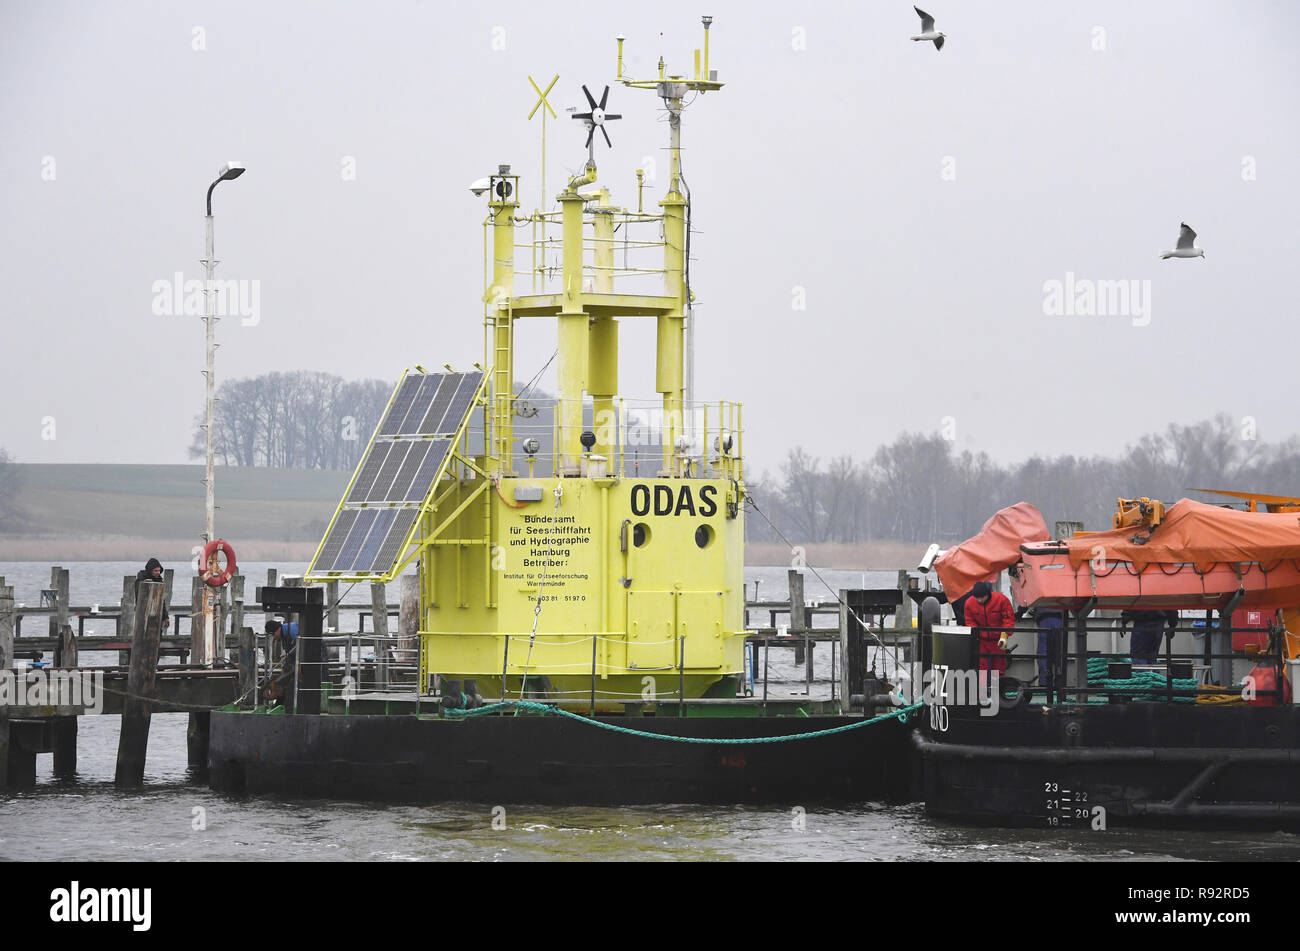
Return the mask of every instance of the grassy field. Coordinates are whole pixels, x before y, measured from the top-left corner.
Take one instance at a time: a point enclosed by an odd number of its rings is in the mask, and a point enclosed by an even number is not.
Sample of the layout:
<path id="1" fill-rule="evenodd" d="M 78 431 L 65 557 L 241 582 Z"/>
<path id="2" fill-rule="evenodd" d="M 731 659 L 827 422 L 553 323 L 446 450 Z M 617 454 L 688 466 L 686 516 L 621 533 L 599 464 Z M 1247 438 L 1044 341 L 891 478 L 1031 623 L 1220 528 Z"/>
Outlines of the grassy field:
<path id="1" fill-rule="evenodd" d="M 188 559 L 202 531 L 204 517 L 203 466 L 93 465 L 21 464 L 23 483 L 17 502 L 24 519 L 24 532 L 0 535 L 0 561 L 79 559 L 88 560 L 133 559 L 144 549 L 166 560 Z M 352 473 L 236 467 L 217 467 L 217 534 L 233 543 L 242 561 L 310 560 Z M 916 564 L 925 546 L 885 541 L 860 545 L 812 544 L 803 555 L 812 564 L 858 570 L 887 569 Z M 749 544 L 745 561 L 753 566 L 790 564 L 793 555 L 785 545 Z"/>
<path id="2" fill-rule="evenodd" d="M 21 533 L 0 535 L 0 560 L 36 560 L 78 557 L 96 560 L 135 556 L 143 545 L 165 558 L 187 557 L 202 531 L 204 518 L 203 466 L 20 464 L 23 483 L 16 502 L 23 521 Z M 216 468 L 217 534 L 233 542 L 242 559 L 306 559 L 314 552 L 352 473 L 254 468 Z"/>

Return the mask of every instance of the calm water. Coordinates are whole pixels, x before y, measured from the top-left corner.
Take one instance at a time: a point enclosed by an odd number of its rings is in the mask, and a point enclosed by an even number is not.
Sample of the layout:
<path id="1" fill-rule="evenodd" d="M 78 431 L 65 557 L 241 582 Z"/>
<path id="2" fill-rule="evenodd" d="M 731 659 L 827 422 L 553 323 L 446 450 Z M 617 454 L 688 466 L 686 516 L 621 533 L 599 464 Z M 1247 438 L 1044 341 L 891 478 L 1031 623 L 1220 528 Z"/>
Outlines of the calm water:
<path id="1" fill-rule="evenodd" d="M 145 790 L 124 795 L 112 787 L 119 723 L 118 717 L 82 717 L 80 726 L 78 776 L 72 783 L 53 780 L 51 756 L 38 757 L 38 787 L 31 792 L 0 797 L 0 859 L 191 860 L 239 859 L 443 861 L 465 859 L 488 860 L 745 859 L 786 861 L 813 860 L 965 859 L 1039 861 L 1073 857 L 1112 860 L 1300 860 L 1300 836 L 1271 833 L 1173 833 L 1113 829 L 1106 832 L 973 829 L 928 819 L 921 806 L 888 807 L 870 803 L 831 810 L 809 806 L 801 818 L 795 802 L 783 807 L 702 807 L 686 805 L 608 808 L 459 803 L 417 807 L 225 797 L 194 784 L 186 764 L 186 715 L 161 714 L 153 716 Z M 136 570 L 132 564 L 69 563 L 73 603 L 115 603 L 123 574 Z M 48 564 L 0 563 L 0 571 L 22 602 L 37 603 L 50 574 Z M 785 569 L 758 568 L 746 572 L 765 600 L 785 596 Z M 861 572 L 821 572 L 835 587 L 861 587 Z M 892 585 L 893 573 L 866 573 L 867 587 Z M 830 597 L 810 574 L 805 583 L 807 598 Z M 248 565 L 244 574 L 263 584 L 266 565 Z M 773 664 L 794 678 L 794 666 L 773 651 Z M 493 828 L 493 806 L 503 806 L 505 829 Z M 364 604 L 369 594 L 358 586 L 345 601 Z"/>

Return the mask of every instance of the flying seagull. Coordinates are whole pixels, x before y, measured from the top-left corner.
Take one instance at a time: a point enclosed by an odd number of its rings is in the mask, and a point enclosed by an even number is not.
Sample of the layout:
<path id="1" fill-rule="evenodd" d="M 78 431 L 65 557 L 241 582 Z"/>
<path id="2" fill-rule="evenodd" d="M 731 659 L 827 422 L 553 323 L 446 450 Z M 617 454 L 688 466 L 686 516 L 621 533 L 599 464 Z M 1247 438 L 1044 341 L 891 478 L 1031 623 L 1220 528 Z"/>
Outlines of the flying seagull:
<path id="1" fill-rule="evenodd" d="M 1161 259 L 1205 257 L 1204 249 L 1193 247 L 1196 234 L 1186 223 L 1182 222 L 1176 248 L 1171 251 L 1166 251 L 1161 255 Z"/>
<path id="2" fill-rule="evenodd" d="M 945 33 L 935 31 L 935 22 L 932 16 L 914 6 L 914 10 L 920 17 L 922 22 L 921 33 L 910 38 L 914 41 L 930 41 L 934 42 L 936 50 L 941 50 L 944 44 L 945 38 Z"/>

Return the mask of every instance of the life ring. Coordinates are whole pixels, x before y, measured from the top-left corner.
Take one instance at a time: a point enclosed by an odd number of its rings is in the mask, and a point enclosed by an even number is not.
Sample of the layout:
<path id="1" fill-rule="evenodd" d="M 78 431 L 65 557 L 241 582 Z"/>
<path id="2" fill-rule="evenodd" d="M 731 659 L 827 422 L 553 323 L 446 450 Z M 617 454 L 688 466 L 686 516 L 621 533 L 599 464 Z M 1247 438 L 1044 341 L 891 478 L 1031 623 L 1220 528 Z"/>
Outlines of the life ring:
<path id="1" fill-rule="evenodd" d="M 222 587 L 236 574 L 237 566 L 235 552 L 228 542 L 221 539 L 217 539 L 206 544 L 201 557 L 203 569 L 201 577 L 206 584 L 213 587 Z M 211 566 L 217 552 L 225 553 L 226 565 L 223 571 L 213 571 Z"/>

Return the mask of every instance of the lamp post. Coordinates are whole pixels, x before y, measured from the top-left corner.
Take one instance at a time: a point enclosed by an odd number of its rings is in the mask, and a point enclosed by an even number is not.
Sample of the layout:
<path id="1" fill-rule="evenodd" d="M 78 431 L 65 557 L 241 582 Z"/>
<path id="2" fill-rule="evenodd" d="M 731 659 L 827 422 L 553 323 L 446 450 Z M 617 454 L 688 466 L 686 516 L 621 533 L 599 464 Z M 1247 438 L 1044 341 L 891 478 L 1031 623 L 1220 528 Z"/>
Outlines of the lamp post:
<path id="1" fill-rule="evenodd" d="M 220 182 L 237 178 L 246 170 L 241 163 L 231 161 L 220 167 L 218 176 L 208 188 L 206 198 L 205 286 L 206 388 L 206 416 L 205 511 L 205 531 L 202 537 L 205 545 L 215 539 L 214 528 L 215 501 L 214 490 L 214 417 L 215 397 L 214 374 L 214 335 L 215 307 L 213 283 L 213 274 L 216 263 L 214 256 L 214 222 L 212 212 L 212 193 Z M 193 662 L 210 666 L 216 664 L 217 644 L 213 609 L 214 591 L 206 586 L 202 598 L 202 644 L 193 653 Z M 201 565 L 201 569 L 211 567 Z"/>

